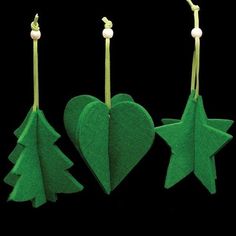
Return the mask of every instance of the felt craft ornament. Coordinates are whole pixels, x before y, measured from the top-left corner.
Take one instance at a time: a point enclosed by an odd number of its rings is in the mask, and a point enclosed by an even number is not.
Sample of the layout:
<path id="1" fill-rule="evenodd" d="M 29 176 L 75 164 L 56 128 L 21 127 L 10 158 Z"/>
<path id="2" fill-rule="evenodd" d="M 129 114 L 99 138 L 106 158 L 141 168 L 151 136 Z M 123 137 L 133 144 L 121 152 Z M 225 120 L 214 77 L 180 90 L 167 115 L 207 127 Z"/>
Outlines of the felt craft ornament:
<path id="1" fill-rule="evenodd" d="M 60 136 L 47 121 L 42 110 L 39 109 L 38 73 L 38 56 L 37 43 L 41 35 L 39 30 L 38 15 L 36 15 L 34 20 L 31 25 L 32 30 L 31 35 L 33 42 L 34 75 L 34 103 L 23 123 L 21 125 L 15 132 L 15 134 L 18 139 L 17 145 L 9 157 L 9 160 L 15 165 L 4 180 L 7 184 L 11 185 L 13 189 L 8 199 L 19 202 L 31 200 L 34 207 L 38 207 L 44 204 L 48 200 L 54 202 L 57 200 L 57 193 L 71 193 L 81 191 L 84 187 L 74 179 L 68 171 L 67 171 L 73 164 L 60 150 L 55 144 Z"/>
<path id="2" fill-rule="evenodd" d="M 199 76 L 200 54 L 200 39 L 202 32 L 199 26 L 199 17 L 198 19 L 199 6 L 193 4 L 191 0 L 187 0 L 194 14 L 194 22 L 195 26 L 191 33 L 192 36 L 195 40 L 195 49 L 193 55 L 191 86 L 191 93 L 189 97 L 183 114 L 181 120 L 173 119 L 163 119 L 162 121 L 164 125 L 156 128 L 156 133 L 160 135 L 167 143 L 171 147 L 172 153 L 167 172 L 165 183 L 165 187 L 169 188 L 176 184 L 192 172 L 195 174 L 195 175 L 208 190 L 212 194 L 216 192 L 216 186 L 215 182 L 216 178 L 216 169 L 214 156 L 218 151 L 232 139 L 231 135 L 226 133 L 233 123 L 233 120 L 217 119 L 208 119 L 204 109 L 202 97 L 199 94 Z"/>
<path id="3" fill-rule="evenodd" d="M 146 110 L 132 99 L 132 97 L 126 94 L 121 94 L 115 95 L 111 100 L 110 83 L 110 39 L 113 36 L 112 23 L 104 16 L 105 29 L 103 31 L 103 35 L 105 39 L 105 104 L 93 96 L 83 95 L 72 98 L 68 103 L 65 109 L 64 116 L 64 122 L 68 135 L 105 192 L 108 194 L 117 187 L 120 183 L 133 168 L 142 158 L 150 148 L 153 142 L 155 134 L 154 125 L 152 119 Z"/>

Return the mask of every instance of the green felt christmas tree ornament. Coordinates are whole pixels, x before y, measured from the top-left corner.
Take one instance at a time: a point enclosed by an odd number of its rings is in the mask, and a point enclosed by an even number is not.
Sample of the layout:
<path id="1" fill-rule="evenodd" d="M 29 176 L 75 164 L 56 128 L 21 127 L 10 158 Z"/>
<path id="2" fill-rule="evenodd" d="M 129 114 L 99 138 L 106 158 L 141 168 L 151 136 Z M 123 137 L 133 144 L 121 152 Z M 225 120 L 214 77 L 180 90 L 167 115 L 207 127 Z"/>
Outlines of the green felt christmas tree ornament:
<path id="1" fill-rule="evenodd" d="M 49 201 L 55 202 L 57 199 L 57 193 L 71 193 L 81 191 L 84 187 L 67 171 L 73 164 L 62 152 L 55 144 L 60 136 L 47 121 L 42 110 L 39 109 L 39 97 L 38 74 L 38 39 L 40 38 L 41 34 L 39 30 L 38 15 L 36 15 L 34 20 L 31 25 L 31 36 L 33 40 L 34 78 L 34 103 L 23 123 L 21 125 L 15 132 L 15 134 L 18 139 L 16 147 L 10 155 L 9 160 L 15 165 L 5 178 L 4 181 L 13 187 L 13 189 L 9 196 L 9 200 L 20 202 L 31 200 L 34 207 L 38 207 Z"/>
<path id="2" fill-rule="evenodd" d="M 200 54 L 200 39 L 202 32 L 199 26 L 199 18 L 198 13 L 200 8 L 192 3 L 191 0 L 187 0 L 194 14 L 194 28 L 191 33 L 191 34 L 195 40 L 195 49 L 193 55 L 191 86 L 191 92 L 189 97 L 183 114 L 180 120 L 174 119 L 163 119 L 162 121 L 164 125 L 156 128 L 156 133 L 164 139 L 170 147 L 172 151 L 165 182 L 165 187 L 169 189 L 188 175 L 193 172 L 195 175 L 208 190 L 212 194 L 216 192 L 216 186 L 215 182 L 216 178 L 215 154 L 220 150 L 232 139 L 231 135 L 226 133 L 233 123 L 233 120 L 217 119 L 208 119 L 203 104 L 203 100 L 199 93 L 199 76 Z"/>
<path id="3" fill-rule="evenodd" d="M 64 122 L 68 135 L 103 189 L 108 194 L 118 186 L 121 182 L 134 167 L 144 156 L 150 148 L 153 142 L 155 134 L 154 125 L 152 119 L 148 113 L 143 107 L 136 103 L 130 95 L 124 94 L 118 94 L 111 98 L 110 85 L 110 39 L 113 36 L 112 23 L 104 16 L 105 29 L 103 31 L 103 35 L 105 39 L 105 104 L 95 97 L 87 95 L 83 95 L 72 98 L 68 103 L 65 109 L 64 116 Z"/>

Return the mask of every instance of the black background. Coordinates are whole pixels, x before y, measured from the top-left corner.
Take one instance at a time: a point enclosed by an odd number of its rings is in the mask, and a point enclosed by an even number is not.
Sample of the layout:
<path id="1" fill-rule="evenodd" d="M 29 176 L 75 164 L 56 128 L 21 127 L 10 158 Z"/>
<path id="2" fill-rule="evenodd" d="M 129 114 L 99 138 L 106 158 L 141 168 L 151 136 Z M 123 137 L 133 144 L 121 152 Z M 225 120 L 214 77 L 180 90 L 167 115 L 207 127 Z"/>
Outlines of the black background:
<path id="1" fill-rule="evenodd" d="M 0 176 L 2 180 L 12 166 L 7 158 L 17 142 L 13 132 L 22 122 L 32 104 L 32 80 L 32 41 L 29 35 L 31 22 L 35 13 L 39 13 L 42 37 L 39 42 L 40 105 L 49 122 L 63 136 L 57 143 L 61 150 L 75 163 L 70 171 L 85 187 L 83 192 L 68 195 L 60 194 L 56 203 L 48 203 L 38 209 L 32 209 L 30 202 L 23 203 L 5 202 L 12 188 L 0 181 L 0 210 L 2 214 L 9 213 L 11 220 L 16 212 L 19 217 L 25 213 L 29 216 L 43 215 L 42 220 L 47 216 L 56 217 L 62 219 L 73 219 L 79 223 L 87 216 L 89 221 L 101 219 L 105 228 L 109 225 L 116 228 L 130 223 L 131 219 L 135 219 L 135 227 L 141 226 L 145 218 L 149 223 L 149 227 L 155 227 L 162 217 L 166 223 L 179 220 L 183 223 L 187 220 L 199 226 L 206 224 L 213 219 L 223 219 L 235 211 L 235 157 L 234 140 L 216 155 L 216 164 L 218 173 L 217 186 L 217 194 L 211 195 L 192 174 L 168 191 L 163 188 L 164 181 L 170 155 L 170 150 L 163 140 L 157 136 L 153 146 L 146 156 L 110 196 L 104 194 L 67 136 L 63 124 L 63 112 L 66 104 L 72 97 L 83 94 L 89 94 L 104 100 L 104 40 L 101 34 L 104 26 L 101 17 L 106 16 L 113 21 L 114 36 L 111 42 L 111 63 L 112 95 L 122 92 L 132 95 L 136 102 L 144 106 L 152 116 L 156 126 L 161 125 L 160 119 L 165 117 L 180 118 L 184 109 L 190 89 L 192 54 L 194 47 L 194 41 L 191 37 L 190 32 L 193 26 L 193 15 L 186 1 L 169 1 L 117 2 L 113 1 L 93 2 L 55 2 L 28 4 L 17 3 L 8 4 L 0 10 L 1 38 L 1 72 L 0 85 L 1 109 Z M 208 118 L 222 118 L 235 119 L 235 45 L 233 9 L 225 1 L 194 1 L 200 5 L 200 26 L 203 31 L 201 46 L 200 92 L 203 97 Z M 197 221 L 191 220 L 198 214 L 202 215 Z M 230 133 L 235 134 L 235 127 L 231 127 Z"/>

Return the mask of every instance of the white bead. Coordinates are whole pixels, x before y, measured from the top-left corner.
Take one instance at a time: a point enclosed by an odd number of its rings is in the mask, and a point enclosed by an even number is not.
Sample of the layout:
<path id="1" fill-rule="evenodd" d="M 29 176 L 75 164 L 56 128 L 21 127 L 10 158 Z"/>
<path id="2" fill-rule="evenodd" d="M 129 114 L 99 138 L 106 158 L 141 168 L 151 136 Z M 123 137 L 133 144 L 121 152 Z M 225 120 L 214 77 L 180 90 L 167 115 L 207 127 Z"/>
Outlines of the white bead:
<path id="1" fill-rule="evenodd" d="M 30 34 L 30 35 L 33 40 L 37 40 L 40 39 L 41 35 L 41 32 L 39 31 L 32 30 Z"/>
<path id="2" fill-rule="evenodd" d="M 192 37 L 194 38 L 198 37 L 199 39 L 202 35 L 202 30 L 199 28 L 193 28 L 191 32 Z"/>
<path id="3" fill-rule="evenodd" d="M 113 34 L 113 30 L 109 28 L 107 28 L 103 30 L 102 34 L 104 38 L 112 38 L 114 33 Z"/>

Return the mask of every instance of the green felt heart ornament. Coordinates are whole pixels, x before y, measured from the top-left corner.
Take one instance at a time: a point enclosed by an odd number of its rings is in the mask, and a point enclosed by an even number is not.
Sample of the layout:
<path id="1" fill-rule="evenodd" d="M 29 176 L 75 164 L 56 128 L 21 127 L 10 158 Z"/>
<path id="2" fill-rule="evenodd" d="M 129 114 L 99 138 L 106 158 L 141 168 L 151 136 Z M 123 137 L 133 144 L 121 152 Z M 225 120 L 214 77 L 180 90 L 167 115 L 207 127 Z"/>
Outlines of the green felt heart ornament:
<path id="1" fill-rule="evenodd" d="M 102 19 L 105 23 L 105 27 L 103 34 L 106 39 L 105 64 L 105 104 L 96 98 L 88 95 L 82 95 L 71 99 L 66 106 L 64 113 L 64 123 L 68 135 L 105 192 L 108 194 L 117 187 L 126 176 L 143 157 L 150 148 L 153 142 L 155 134 L 154 125 L 152 119 L 148 113 L 143 107 L 136 103 L 130 95 L 126 94 L 118 94 L 111 99 L 110 82 L 110 39 L 113 35 L 111 27 L 112 23 L 105 18 Z"/>
<path id="2" fill-rule="evenodd" d="M 112 104 L 116 104 L 109 110 L 106 105 L 95 98 L 88 104 L 84 106 L 85 95 L 79 96 L 69 101 L 65 109 L 64 118 L 65 126 L 68 134 L 74 144 L 101 185 L 107 194 L 116 188 L 125 177 L 142 158 L 150 148 L 153 142 L 154 136 L 154 125 L 152 119 L 146 110 L 141 106 L 133 101 L 129 95 L 120 94 L 112 97 Z M 72 116 L 73 110 L 82 111 L 76 113 Z"/>

